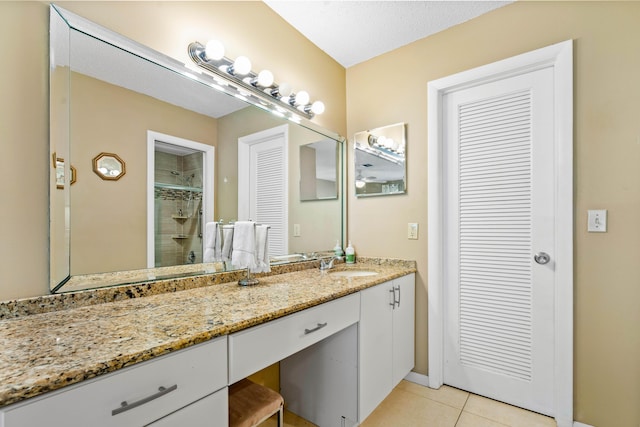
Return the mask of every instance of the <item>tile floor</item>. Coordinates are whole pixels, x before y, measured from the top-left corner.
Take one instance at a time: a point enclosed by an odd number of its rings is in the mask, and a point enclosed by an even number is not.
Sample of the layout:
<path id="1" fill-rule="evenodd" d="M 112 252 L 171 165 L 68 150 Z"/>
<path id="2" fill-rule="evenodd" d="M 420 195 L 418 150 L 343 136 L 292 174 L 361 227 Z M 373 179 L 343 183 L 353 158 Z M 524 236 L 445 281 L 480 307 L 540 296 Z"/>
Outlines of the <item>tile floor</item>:
<path id="1" fill-rule="evenodd" d="M 447 386 L 443 386 L 438 391 L 406 381 L 402 381 L 392 392 L 374 411 L 364 422 L 360 427 L 556 427 L 556 423 L 552 418 L 548 417 Z M 314 425 L 305 420 L 290 413 L 285 413 L 285 427 L 313 427 Z M 264 423 L 265 427 L 275 425 L 275 419 L 272 424 Z"/>
<path id="2" fill-rule="evenodd" d="M 552 418 L 450 387 L 444 386 L 439 389 L 435 390 L 406 381 L 402 381 L 381 404 L 380 404 L 361 426 L 366 427 L 411 427 L 415 426 L 436 427 L 555 427 L 556 423 Z"/>

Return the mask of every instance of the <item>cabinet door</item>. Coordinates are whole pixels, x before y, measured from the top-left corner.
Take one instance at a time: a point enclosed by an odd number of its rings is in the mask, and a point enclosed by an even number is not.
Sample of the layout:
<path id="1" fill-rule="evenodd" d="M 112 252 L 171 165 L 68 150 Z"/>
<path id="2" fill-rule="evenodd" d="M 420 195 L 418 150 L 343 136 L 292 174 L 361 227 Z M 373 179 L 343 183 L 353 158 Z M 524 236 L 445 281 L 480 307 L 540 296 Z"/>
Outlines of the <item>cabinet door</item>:
<path id="1" fill-rule="evenodd" d="M 414 368 L 415 338 L 415 274 L 411 274 L 394 280 L 393 285 L 396 293 L 395 297 L 398 302 L 393 311 L 393 388 Z"/>
<path id="2" fill-rule="evenodd" d="M 359 418 L 361 422 L 379 405 L 392 389 L 392 358 L 393 342 L 392 335 L 393 331 L 392 324 L 393 301 L 392 282 L 388 282 L 361 291 L 361 314 L 359 326 L 359 366 L 360 370 L 359 403 Z"/>
<path id="3" fill-rule="evenodd" d="M 281 393 L 289 410 L 318 426 L 340 426 L 342 417 L 352 420 L 357 419 L 358 409 L 358 372 L 357 368 L 358 352 L 358 328 L 355 324 L 285 359 L 280 362 L 280 383 Z"/>
<path id="4" fill-rule="evenodd" d="M 200 427 L 227 427 L 228 423 L 228 388 L 224 389 L 205 397 L 179 410 L 148 425 L 150 427 L 173 427 L 177 426 Z"/>

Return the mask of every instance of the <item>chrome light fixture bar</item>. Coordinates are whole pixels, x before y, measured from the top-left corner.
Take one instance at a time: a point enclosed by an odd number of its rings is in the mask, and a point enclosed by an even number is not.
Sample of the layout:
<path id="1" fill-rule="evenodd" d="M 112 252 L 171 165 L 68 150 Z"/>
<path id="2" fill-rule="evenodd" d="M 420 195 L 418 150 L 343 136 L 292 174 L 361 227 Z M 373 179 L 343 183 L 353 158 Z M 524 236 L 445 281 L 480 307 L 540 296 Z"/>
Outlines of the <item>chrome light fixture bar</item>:
<path id="1" fill-rule="evenodd" d="M 315 114 L 321 114 L 324 110 L 324 105 L 321 101 L 309 102 L 308 92 L 300 91 L 296 94 L 292 93 L 290 86 L 285 83 L 278 85 L 274 82 L 273 74 L 269 70 L 264 70 L 259 73 L 251 72 L 251 64 L 248 58 L 241 56 L 233 60 L 224 56 L 224 48 L 219 41 L 211 41 L 205 46 L 198 42 L 192 42 L 188 47 L 189 56 L 196 65 L 213 74 L 214 79 L 221 89 L 243 99 L 253 98 L 253 103 L 280 116 L 289 117 L 295 120 L 294 114 L 309 119 L 313 118 Z"/>

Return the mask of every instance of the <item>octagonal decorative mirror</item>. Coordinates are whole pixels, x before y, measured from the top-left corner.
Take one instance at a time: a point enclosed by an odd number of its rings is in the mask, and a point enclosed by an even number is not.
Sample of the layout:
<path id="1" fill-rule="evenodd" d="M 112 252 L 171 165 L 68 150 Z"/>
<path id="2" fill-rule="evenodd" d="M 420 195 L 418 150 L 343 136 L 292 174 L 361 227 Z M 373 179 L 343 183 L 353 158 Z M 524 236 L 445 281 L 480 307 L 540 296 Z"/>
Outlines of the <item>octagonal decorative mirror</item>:
<path id="1" fill-rule="evenodd" d="M 119 180 L 126 172 L 126 166 L 124 161 L 117 154 L 102 152 L 93 159 L 93 171 L 104 180 Z"/>

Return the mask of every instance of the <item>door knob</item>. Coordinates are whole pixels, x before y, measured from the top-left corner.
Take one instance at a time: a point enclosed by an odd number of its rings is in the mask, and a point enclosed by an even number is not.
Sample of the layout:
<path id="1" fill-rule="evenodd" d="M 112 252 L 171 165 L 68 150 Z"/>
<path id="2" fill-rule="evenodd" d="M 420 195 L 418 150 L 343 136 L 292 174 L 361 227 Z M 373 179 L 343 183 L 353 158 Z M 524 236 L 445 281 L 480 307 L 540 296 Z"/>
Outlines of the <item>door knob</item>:
<path id="1" fill-rule="evenodd" d="M 546 264 L 550 261 L 550 257 L 547 253 L 543 252 L 540 252 L 536 254 L 535 253 L 534 258 L 535 262 L 542 265 Z"/>

